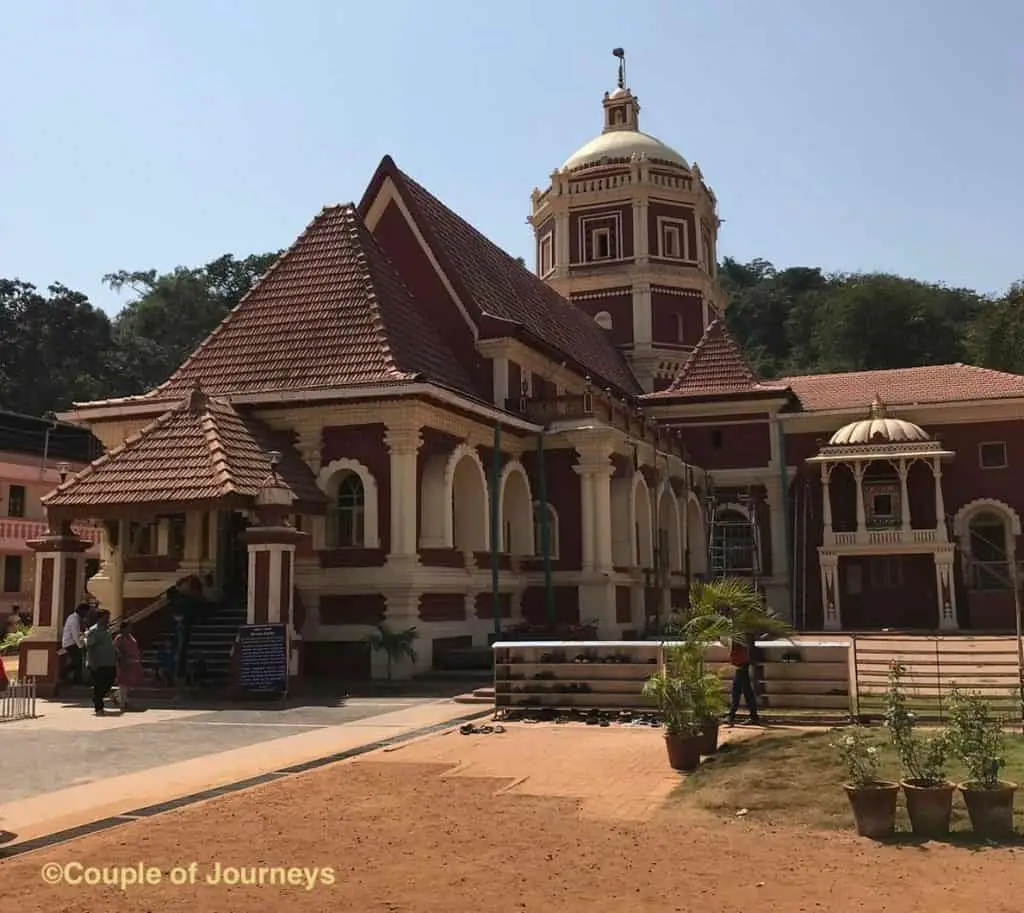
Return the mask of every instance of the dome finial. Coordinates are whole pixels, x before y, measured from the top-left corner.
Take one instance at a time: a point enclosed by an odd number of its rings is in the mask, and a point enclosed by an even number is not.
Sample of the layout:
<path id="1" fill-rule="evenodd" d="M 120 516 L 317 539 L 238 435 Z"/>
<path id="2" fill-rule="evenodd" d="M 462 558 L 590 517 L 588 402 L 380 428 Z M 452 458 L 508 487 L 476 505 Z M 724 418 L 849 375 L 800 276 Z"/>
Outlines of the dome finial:
<path id="1" fill-rule="evenodd" d="M 870 408 L 870 417 L 873 419 L 882 419 L 887 417 L 887 412 L 886 407 L 880 396 L 876 393 L 872 401 Z"/>
<path id="2" fill-rule="evenodd" d="M 613 49 L 613 56 L 619 59 L 618 69 L 617 86 L 621 89 L 625 89 L 625 52 L 623 48 L 620 47 Z"/>

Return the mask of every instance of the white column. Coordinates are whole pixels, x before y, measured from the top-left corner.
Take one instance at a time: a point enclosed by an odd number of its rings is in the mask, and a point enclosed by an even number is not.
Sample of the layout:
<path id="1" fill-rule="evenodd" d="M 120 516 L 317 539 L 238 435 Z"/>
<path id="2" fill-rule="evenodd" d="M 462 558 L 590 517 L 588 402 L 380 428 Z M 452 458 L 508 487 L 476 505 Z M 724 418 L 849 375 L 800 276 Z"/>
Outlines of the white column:
<path id="1" fill-rule="evenodd" d="M 855 462 L 853 466 L 856 489 L 856 502 L 857 536 L 858 540 L 866 539 L 866 522 L 864 498 L 863 485 L 863 480 L 865 469 L 864 463 Z"/>
<path id="2" fill-rule="evenodd" d="M 389 562 L 398 561 L 414 562 L 418 560 L 417 536 L 418 527 L 417 456 L 423 440 L 419 427 L 405 426 L 389 426 L 385 436 L 385 442 L 389 449 L 391 486 Z"/>
<path id="3" fill-rule="evenodd" d="M 842 626 L 839 586 L 838 561 L 838 555 L 819 550 L 819 560 L 822 578 L 822 601 L 824 629 L 829 630 L 840 630 Z"/>
<path id="4" fill-rule="evenodd" d="M 821 467 L 822 497 L 823 509 L 823 521 L 824 531 L 826 539 L 832 535 L 833 529 L 832 509 L 830 493 L 830 467 L 826 464 L 822 462 Z"/>
<path id="5" fill-rule="evenodd" d="M 497 357 L 492 359 L 493 379 L 493 401 L 499 408 L 504 409 L 510 394 L 508 384 L 509 380 L 508 363 L 508 359 L 503 357 Z M 516 391 L 517 395 L 520 391 Z"/>
<path id="6" fill-rule="evenodd" d="M 611 479 L 614 471 L 605 458 L 603 464 L 594 470 L 595 520 L 596 533 L 595 544 L 595 562 L 598 570 L 610 570 L 613 564 L 612 553 L 611 483 Z"/>
<path id="7" fill-rule="evenodd" d="M 632 294 L 633 342 L 635 347 L 650 347 L 653 339 L 651 294 L 650 283 L 638 283 L 633 285 Z"/>
<path id="8" fill-rule="evenodd" d="M 567 276 L 571 260 L 570 253 L 570 223 L 568 211 L 555 216 L 555 243 L 554 247 L 555 265 L 555 275 L 559 277 Z"/>
<path id="9" fill-rule="evenodd" d="M 898 471 L 900 483 L 901 525 L 903 532 L 909 534 L 911 527 L 911 520 L 910 507 L 908 493 L 908 476 L 909 468 L 905 459 L 901 458 L 898 465 Z"/>
<path id="10" fill-rule="evenodd" d="M 939 457 L 935 457 L 932 464 L 935 487 L 935 504 L 937 537 L 939 541 L 947 541 L 947 532 L 945 520 L 945 511 L 944 498 L 942 488 L 942 475 L 941 462 Z"/>
<path id="11" fill-rule="evenodd" d="M 639 264 L 647 262 L 652 252 L 649 239 L 648 222 L 648 200 L 636 200 L 633 204 L 633 241 L 635 261 Z"/>
<path id="12" fill-rule="evenodd" d="M 585 466 L 574 466 L 574 470 L 580 478 L 581 490 L 581 526 L 582 568 L 583 572 L 592 572 L 594 568 L 595 552 L 595 525 L 594 476 L 592 470 Z"/>
<path id="13" fill-rule="evenodd" d="M 934 556 L 936 571 L 939 629 L 943 631 L 953 631 L 958 630 L 958 626 L 955 589 L 953 581 L 953 563 L 955 559 L 955 554 L 951 546 L 937 551 Z"/>

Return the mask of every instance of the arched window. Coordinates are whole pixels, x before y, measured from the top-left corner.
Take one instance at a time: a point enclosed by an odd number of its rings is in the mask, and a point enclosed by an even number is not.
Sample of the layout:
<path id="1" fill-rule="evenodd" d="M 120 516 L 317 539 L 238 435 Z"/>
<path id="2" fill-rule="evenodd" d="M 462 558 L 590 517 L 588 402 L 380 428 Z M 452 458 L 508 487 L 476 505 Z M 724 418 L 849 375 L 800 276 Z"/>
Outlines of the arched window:
<path id="1" fill-rule="evenodd" d="M 328 545 L 332 547 L 360 547 L 364 544 L 365 522 L 365 494 L 362 481 L 356 473 L 348 471 L 343 473 L 338 482 L 330 507 L 328 518 Z"/>
<path id="2" fill-rule="evenodd" d="M 1006 526 L 1004 520 L 998 513 L 983 510 L 972 517 L 969 524 L 969 584 L 972 589 L 993 590 L 1013 588 L 1007 551 Z"/>
<path id="3" fill-rule="evenodd" d="M 534 534 L 535 552 L 538 557 L 544 557 L 544 536 L 543 523 L 545 507 L 547 517 L 549 556 L 553 559 L 557 559 L 559 554 L 559 526 L 557 513 L 550 503 L 545 505 L 540 502 L 534 502 Z"/>

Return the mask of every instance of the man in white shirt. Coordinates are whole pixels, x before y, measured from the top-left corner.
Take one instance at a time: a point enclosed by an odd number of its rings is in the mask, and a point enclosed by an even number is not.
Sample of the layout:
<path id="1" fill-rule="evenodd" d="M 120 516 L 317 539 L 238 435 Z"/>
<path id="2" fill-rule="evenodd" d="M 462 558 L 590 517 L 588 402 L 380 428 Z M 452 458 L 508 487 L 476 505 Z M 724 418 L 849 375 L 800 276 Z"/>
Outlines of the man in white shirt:
<path id="1" fill-rule="evenodd" d="M 88 604 L 82 603 L 69 616 L 64 625 L 62 636 L 62 650 L 65 655 L 65 664 L 63 672 L 63 681 L 70 680 L 72 684 L 82 684 L 82 646 L 84 638 L 82 621 L 89 610 Z"/>

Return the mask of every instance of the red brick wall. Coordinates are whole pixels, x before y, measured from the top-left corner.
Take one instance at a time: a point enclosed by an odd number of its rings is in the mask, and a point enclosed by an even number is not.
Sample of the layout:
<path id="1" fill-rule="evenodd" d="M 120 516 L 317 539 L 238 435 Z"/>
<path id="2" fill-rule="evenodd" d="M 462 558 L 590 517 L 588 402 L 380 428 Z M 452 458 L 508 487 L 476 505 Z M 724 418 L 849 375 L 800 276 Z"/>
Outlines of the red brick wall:
<path id="1" fill-rule="evenodd" d="M 695 464 L 712 472 L 718 469 L 729 469 L 766 466 L 770 462 L 771 450 L 771 433 L 767 416 L 730 416 L 718 425 L 703 424 L 707 419 L 701 419 L 702 424 L 689 425 L 673 419 L 672 424 L 680 429 L 683 442 Z"/>
<path id="2" fill-rule="evenodd" d="M 631 343 L 633 339 L 632 293 L 629 288 L 610 290 L 616 293 L 598 298 L 574 298 L 574 303 L 592 317 L 603 311 L 607 312 L 612 318 L 612 327 L 609 333 L 613 342 L 622 345 Z"/>
<path id="3" fill-rule="evenodd" d="M 705 328 L 701 293 L 695 291 L 686 295 L 672 294 L 652 290 L 651 297 L 652 319 L 652 337 L 655 344 L 669 346 L 694 346 L 700 341 Z M 683 337 L 680 341 L 678 332 L 678 320 L 682 322 Z"/>

